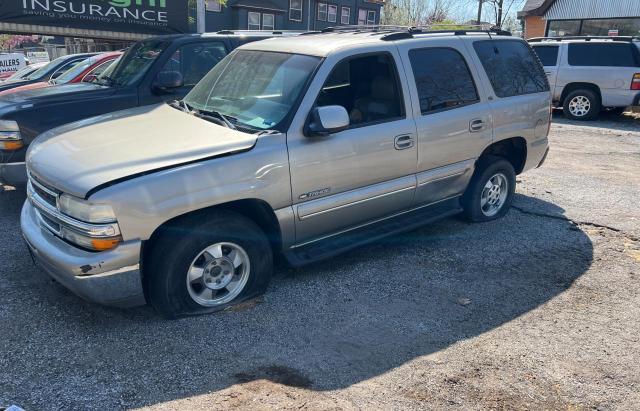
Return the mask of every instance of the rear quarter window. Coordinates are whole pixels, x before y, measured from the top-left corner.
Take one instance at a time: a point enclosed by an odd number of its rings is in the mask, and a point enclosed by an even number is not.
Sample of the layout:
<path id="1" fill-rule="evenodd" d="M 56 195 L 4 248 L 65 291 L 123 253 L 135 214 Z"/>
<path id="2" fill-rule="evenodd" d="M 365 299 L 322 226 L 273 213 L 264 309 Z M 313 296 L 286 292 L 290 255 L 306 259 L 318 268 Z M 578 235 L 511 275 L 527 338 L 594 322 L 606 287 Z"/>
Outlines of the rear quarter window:
<path id="1" fill-rule="evenodd" d="M 623 67 L 635 67 L 640 66 L 640 58 L 637 50 L 633 44 L 629 43 L 588 43 L 572 43 L 568 45 L 568 64 L 574 66 L 588 66 Z"/>
<path id="2" fill-rule="evenodd" d="M 558 58 L 559 48 L 558 46 L 532 46 L 533 50 L 534 50 L 543 66 L 556 66 Z"/>
<path id="3" fill-rule="evenodd" d="M 495 94 L 501 98 L 549 91 L 549 87 L 545 73 L 532 49 L 524 41 L 510 40 L 483 40 L 474 43 L 474 48 L 493 87 Z"/>

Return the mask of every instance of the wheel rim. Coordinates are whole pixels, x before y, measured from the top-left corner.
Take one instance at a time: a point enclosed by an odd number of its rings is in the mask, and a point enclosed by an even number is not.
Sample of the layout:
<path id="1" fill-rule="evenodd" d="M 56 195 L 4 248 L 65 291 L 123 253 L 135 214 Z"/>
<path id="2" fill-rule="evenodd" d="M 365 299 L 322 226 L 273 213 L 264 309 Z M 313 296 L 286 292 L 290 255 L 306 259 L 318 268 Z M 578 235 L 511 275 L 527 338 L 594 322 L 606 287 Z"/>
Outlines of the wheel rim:
<path id="1" fill-rule="evenodd" d="M 250 269 L 250 260 L 245 250 L 237 244 L 224 242 L 214 244 L 201 251 L 191 264 L 187 273 L 186 280 L 187 289 L 192 299 L 201 306 L 212 307 L 228 303 L 238 296 L 244 288 L 249 277 Z"/>
<path id="2" fill-rule="evenodd" d="M 483 188 L 480 201 L 481 209 L 484 215 L 488 217 L 494 216 L 501 210 L 505 203 L 508 195 L 509 186 L 507 178 L 503 173 L 497 173 L 488 180 Z"/>
<path id="3" fill-rule="evenodd" d="M 582 117 L 588 114 L 591 108 L 591 103 L 589 99 L 584 96 L 576 96 L 570 101 L 569 106 L 569 110 L 572 115 L 578 117 Z"/>

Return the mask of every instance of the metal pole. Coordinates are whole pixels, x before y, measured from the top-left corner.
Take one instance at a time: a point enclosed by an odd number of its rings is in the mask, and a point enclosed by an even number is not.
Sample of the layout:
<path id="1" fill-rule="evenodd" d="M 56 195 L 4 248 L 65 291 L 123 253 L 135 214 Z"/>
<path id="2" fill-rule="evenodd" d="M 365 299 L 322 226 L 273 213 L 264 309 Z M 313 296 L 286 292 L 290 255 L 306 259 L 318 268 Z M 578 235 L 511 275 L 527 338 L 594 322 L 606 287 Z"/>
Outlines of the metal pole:
<path id="1" fill-rule="evenodd" d="M 480 25 L 481 23 L 482 14 L 482 10 L 483 2 L 484 0 L 478 0 L 478 7 L 477 24 Z"/>
<path id="2" fill-rule="evenodd" d="M 206 21 L 205 17 L 206 11 L 205 4 L 205 0 L 197 0 L 196 6 L 197 24 L 197 32 L 200 33 L 205 33 L 206 31 Z"/>

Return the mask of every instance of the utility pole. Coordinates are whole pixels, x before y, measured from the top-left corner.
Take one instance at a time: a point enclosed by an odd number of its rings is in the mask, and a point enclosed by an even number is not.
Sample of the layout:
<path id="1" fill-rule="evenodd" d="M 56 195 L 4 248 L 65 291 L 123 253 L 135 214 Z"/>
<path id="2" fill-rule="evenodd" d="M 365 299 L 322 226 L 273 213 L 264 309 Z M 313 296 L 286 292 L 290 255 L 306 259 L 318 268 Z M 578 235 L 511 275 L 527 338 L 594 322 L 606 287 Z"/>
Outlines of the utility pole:
<path id="1" fill-rule="evenodd" d="M 206 32 L 206 23 L 205 14 L 206 16 L 205 0 L 197 0 L 196 5 L 197 28 L 197 33 L 202 33 Z"/>
<path id="2" fill-rule="evenodd" d="M 481 24 L 482 14 L 482 8 L 484 0 L 478 0 L 478 7 L 477 24 L 479 25 Z"/>

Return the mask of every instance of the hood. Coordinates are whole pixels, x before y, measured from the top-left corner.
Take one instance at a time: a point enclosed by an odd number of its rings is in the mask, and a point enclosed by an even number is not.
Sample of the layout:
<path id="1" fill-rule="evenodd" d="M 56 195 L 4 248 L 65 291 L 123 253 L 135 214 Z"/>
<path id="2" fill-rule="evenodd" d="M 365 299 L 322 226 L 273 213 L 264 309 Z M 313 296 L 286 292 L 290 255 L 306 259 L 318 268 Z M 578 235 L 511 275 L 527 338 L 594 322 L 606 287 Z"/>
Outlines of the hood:
<path id="1" fill-rule="evenodd" d="M 96 187 L 133 176 L 230 153 L 252 149 L 258 136 L 226 128 L 188 114 L 164 104 L 120 111 L 72 123 L 44 133 L 31 144 L 27 157 L 27 166 L 29 171 L 45 182 L 62 191 L 83 198 Z"/>
<path id="2" fill-rule="evenodd" d="M 85 98 L 86 94 L 99 90 L 109 89 L 108 87 L 97 84 L 89 83 L 80 83 L 76 84 L 70 84 L 58 85 L 54 87 L 48 87 L 33 89 L 27 89 L 26 84 L 22 85 L 22 89 L 15 92 L 9 93 L 2 95 L 2 101 L 13 104 L 30 103 L 37 103 L 47 101 L 68 101 L 74 98 Z"/>

